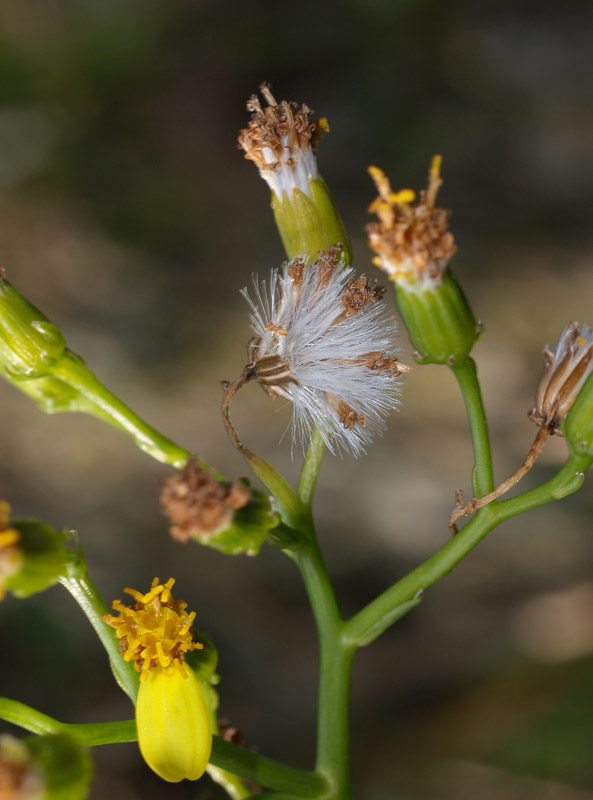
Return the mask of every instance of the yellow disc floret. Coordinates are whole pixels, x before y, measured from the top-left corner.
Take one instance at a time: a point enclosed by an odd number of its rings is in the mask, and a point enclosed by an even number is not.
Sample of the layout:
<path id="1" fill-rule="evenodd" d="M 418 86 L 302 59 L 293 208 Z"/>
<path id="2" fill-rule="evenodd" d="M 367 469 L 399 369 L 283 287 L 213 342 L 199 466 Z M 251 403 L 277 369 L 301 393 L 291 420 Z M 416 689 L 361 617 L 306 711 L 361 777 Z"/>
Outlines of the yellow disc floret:
<path id="1" fill-rule="evenodd" d="M 10 526 L 9 516 L 10 514 L 10 505 L 4 501 L 0 501 L 0 600 L 2 600 L 5 594 L 4 581 L 15 573 L 21 568 L 23 560 L 22 550 L 19 546 L 20 535 L 19 531 Z"/>
<path id="2" fill-rule="evenodd" d="M 203 645 L 193 641 L 192 625 L 195 619 L 195 612 L 186 613 L 187 604 L 180 600 L 174 600 L 171 591 L 175 581 L 172 577 L 164 584 L 160 583 L 158 578 L 154 578 L 150 589 L 145 595 L 129 587 L 123 590 L 135 600 L 133 606 L 126 606 L 119 600 L 113 601 L 112 608 L 119 612 L 119 616 L 104 614 L 103 619 L 115 629 L 125 662 L 134 660 L 136 669 L 141 673 L 140 680 L 145 682 L 151 669 L 158 668 L 167 675 L 176 670 L 184 677 L 188 675 L 184 665 L 186 653 L 193 650 L 202 649 Z"/>

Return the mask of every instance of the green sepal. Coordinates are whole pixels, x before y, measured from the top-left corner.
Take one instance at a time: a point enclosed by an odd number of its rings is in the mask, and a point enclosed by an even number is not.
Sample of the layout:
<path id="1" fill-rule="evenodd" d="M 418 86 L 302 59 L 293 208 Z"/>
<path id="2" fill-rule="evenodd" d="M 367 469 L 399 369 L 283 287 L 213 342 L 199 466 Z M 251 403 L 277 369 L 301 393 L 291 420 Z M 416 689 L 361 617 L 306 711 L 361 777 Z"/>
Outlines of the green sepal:
<path id="1" fill-rule="evenodd" d="M 446 269 L 440 282 L 428 287 L 406 282 L 396 283 L 396 300 L 402 318 L 416 352 L 416 360 L 421 363 L 455 364 L 468 356 L 482 331 L 460 287 L 450 270 Z"/>
<path id="2" fill-rule="evenodd" d="M 29 302 L 5 279 L 0 278 L 0 360 L 7 376 L 16 382 L 20 379 L 37 378 L 46 375 L 62 356 L 66 348 L 65 340 L 58 326 L 51 322 L 45 315 Z"/>
<path id="3" fill-rule="evenodd" d="M 342 259 L 346 265 L 352 263 L 352 252 L 346 231 L 326 185 L 322 177 L 309 179 L 309 194 L 305 193 L 298 188 L 294 188 L 291 195 L 284 193 L 280 199 L 276 194 L 272 195 L 272 207 L 276 224 L 289 260 L 299 256 L 315 261 L 320 250 L 325 250 L 338 243 L 342 243 Z"/>
<path id="4" fill-rule="evenodd" d="M 87 797 L 93 772 L 93 763 L 88 751 L 75 736 L 65 733 L 27 737 L 24 741 L 32 755 L 33 761 L 38 764 L 45 778 L 46 788 L 41 800 L 83 800 Z"/>
<path id="5" fill-rule="evenodd" d="M 16 596 L 22 598 L 47 589 L 67 572 L 68 551 L 64 544 L 68 538 L 68 533 L 57 531 L 45 522 L 31 519 L 15 520 L 10 519 L 10 527 L 19 531 L 19 539 L 16 543 L 22 554 L 22 562 L 18 571 L 7 577 L 4 583 L 5 588 Z"/>
<path id="6" fill-rule="evenodd" d="M 262 492 L 252 488 L 252 494 L 247 504 L 234 512 L 232 520 L 228 527 L 215 533 L 194 536 L 195 541 L 229 555 L 238 555 L 243 554 L 256 555 L 268 536 L 268 532 L 279 524 L 280 518 L 279 513 L 273 510 L 268 496 Z"/>
<path id="7" fill-rule="evenodd" d="M 571 451 L 576 454 L 584 454 L 593 457 L 593 374 L 591 374 L 581 388 L 571 409 L 562 423 L 561 430 L 566 439 Z"/>
<path id="8" fill-rule="evenodd" d="M 195 640 L 203 645 L 202 649 L 190 651 L 186 653 L 186 662 L 204 684 L 214 683 L 218 683 L 218 678 L 215 674 L 218 663 L 218 652 L 213 643 L 209 634 L 198 630 L 195 634 Z"/>

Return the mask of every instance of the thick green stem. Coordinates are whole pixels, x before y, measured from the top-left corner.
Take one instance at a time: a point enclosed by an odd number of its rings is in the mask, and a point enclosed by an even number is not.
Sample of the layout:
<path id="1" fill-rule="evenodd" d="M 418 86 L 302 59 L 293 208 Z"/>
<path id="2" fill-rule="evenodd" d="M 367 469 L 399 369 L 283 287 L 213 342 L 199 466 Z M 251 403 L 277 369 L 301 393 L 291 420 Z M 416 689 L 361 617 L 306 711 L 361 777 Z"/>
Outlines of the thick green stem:
<path id="1" fill-rule="evenodd" d="M 469 355 L 465 360 L 452 364 L 451 368 L 457 379 L 462 392 L 469 420 L 473 445 L 475 462 L 473 486 L 475 496 L 480 497 L 487 495 L 494 489 L 494 481 L 490 443 L 487 422 L 475 363 Z"/>
<path id="2" fill-rule="evenodd" d="M 298 496 L 304 505 L 310 508 L 324 454 L 326 448 L 325 443 L 317 426 L 313 431 L 299 480 L 298 491 Z"/>
<path id="3" fill-rule="evenodd" d="M 505 520 L 556 499 L 561 498 L 579 489 L 582 484 L 585 472 L 591 465 L 593 458 L 589 456 L 573 454 L 556 476 L 541 486 L 515 498 L 494 503 L 480 510 L 465 527 L 439 550 L 415 569 L 380 595 L 345 624 L 345 639 L 354 646 L 364 646 L 375 639 L 397 619 L 417 604 L 424 590 L 449 572 L 492 530 Z"/>
<path id="4" fill-rule="evenodd" d="M 60 582 L 71 594 L 84 612 L 108 654 L 112 671 L 118 684 L 134 703 L 137 695 L 139 682 L 138 675 L 134 668 L 133 662 L 125 662 L 121 654 L 118 641 L 112 628 L 108 626 L 102 618 L 103 614 L 109 613 L 109 609 L 86 573 L 61 578 Z"/>
<path id="5" fill-rule="evenodd" d="M 320 651 L 320 666 L 318 712 L 318 734 L 316 771 L 325 776 L 329 786 L 328 798 L 335 800 L 351 800 L 349 767 L 350 761 L 349 729 L 350 723 L 350 683 L 352 660 L 355 648 L 343 641 L 343 624 L 330 580 L 314 532 L 311 527 L 306 543 L 291 555 L 296 560 L 302 575 L 317 625 Z"/>
<path id="6" fill-rule="evenodd" d="M 63 358 L 53 371 L 54 376 L 77 391 L 86 402 L 81 408 L 129 434 L 141 450 L 157 460 L 177 468 L 182 468 L 190 457 L 192 453 L 176 444 L 146 423 L 103 385 L 78 357 L 72 356 L 68 358 Z"/>

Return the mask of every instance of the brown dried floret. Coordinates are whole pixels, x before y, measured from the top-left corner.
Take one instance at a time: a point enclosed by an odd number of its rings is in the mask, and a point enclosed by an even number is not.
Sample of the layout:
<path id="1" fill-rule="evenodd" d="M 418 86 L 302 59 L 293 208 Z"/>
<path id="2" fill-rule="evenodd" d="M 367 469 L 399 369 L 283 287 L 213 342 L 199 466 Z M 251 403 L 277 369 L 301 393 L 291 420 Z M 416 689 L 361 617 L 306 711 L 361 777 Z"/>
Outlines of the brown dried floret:
<path id="1" fill-rule="evenodd" d="M 245 157 L 255 162 L 258 167 L 263 170 L 275 169 L 280 163 L 293 167 L 295 154 L 310 147 L 314 154 L 322 132 L 329 130 L 325 117 L 315 121 L 311 119 L 312 111 L 308 106 L 294 102 L 281 101 L 277 103 L 268 84 L 262 83 L 260 90 L 268 105 L 263 108 L 257 95 L 252 95 L 247 103 L 247 108 L 252 114 L 248 127 L 242 130 L 238 138 L 239 145 L 245 152 Z"/>
<path id="2" fill-rule="evenodd" d="M 377 214 L 379 221 L 366 225 L 370 247 L 377 255 L 373 262 L 388 273 L 392 279 L 417 277 L 422 274 L 428 279 L 439 280 L 448 262 L 457 250 L 453 236 L 448 229 L 449 211 L 435 207 L 437 192 L 442 183 L 440 175 L 441 157 L 436 155 L 431 165 L 427 190 L 421 192 L 419 202 L 414 203 L 415 195 L 411 190 L 403 190 L 397 193 L 393 192 L 389 180 L 378 167 L 370 167 L 369 171 L 376 185 L 379 195 L 368 208 L 369 212 Z"/>
<path id="3" fill-rule="evenodd" d="M 163 481 L 160 494 L 160 502 L 172 522 L 169 531 L 174 540 L 184 542 L 194 537 L 213 535 L 227 527 L 232 520 L 235 511 L 246 505 L 251 496 L 251 490 L 240 481 L 226 482 L 219 481 L 208 471 L 200 467 L 198 459 L 191 459 L 182 470 L 168 477 Z"/>

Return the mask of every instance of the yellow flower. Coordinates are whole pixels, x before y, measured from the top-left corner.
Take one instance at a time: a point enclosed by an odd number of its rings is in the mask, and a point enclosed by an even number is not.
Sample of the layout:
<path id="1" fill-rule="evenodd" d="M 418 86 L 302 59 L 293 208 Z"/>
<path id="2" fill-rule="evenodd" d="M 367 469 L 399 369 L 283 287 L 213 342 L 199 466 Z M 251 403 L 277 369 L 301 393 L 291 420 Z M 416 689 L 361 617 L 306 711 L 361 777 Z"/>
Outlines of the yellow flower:
<path id="1" fill-rule="evenodd" d="M 185 654 L 191 650 L 202 649 L 202 645 L 193 641 L 192 625 L 195 618 L 195 612 L 187 614 L 185 602 L 173 599 L 171 589 L 174 583 L 173 577 L 163 585 L 155 578 L 149 591 L 145 594 L 126 588 L 135 601 L 132 606 L 125 606 L 118 600 L 113 601 L 113 608 L 119 612 L 120 616 L 104 615 L 104 620 L 114 628 L 126 661 L 134 660 L 135 667 L 140 673 L 140 684 L 136 706 L 136 720 L 139 746 L 146 763 L 164 780 L 175 782 L 185 779 L 196 780 L 204 773 L 209 760 L 212 742 L 212 732 L 209 712 L 200 680 L 185 662 Z"/>

